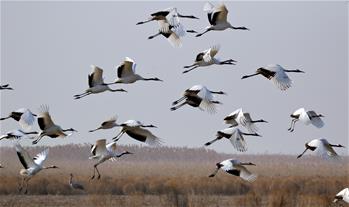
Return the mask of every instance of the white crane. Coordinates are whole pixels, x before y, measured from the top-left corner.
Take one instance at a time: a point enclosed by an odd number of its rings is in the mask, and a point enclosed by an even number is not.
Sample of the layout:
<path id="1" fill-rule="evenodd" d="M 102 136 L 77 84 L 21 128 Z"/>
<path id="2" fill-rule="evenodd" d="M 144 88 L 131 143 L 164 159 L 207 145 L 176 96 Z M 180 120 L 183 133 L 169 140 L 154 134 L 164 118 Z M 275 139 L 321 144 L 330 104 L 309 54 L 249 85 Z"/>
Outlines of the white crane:
<path id="1" fill-rule="evenodd" d="M 35 118 L 37 115 L 32 113 L 29 109 L 24 108 L 20 108 L 10 113 L 7 117 L 1 118 L 0 117 L 0 121 L 5 120 L 11 118 L 17 121 L 21 126 L 23 128 L 27 129 L 31 127 L 35 120 Z"/>
<path id="2" fill-rule="evenodd" d="M 303 108 L 299 108 L 301 109 L 298 109 L 289 116 L 292 118 L 290 129 L 289 127 L 288 131 L 293 132 L 295 127 L 295 123 L 300 120 L 302 122 L 307 125 L 311 124 L 318 128 L 322 128 L 324 126 L 324 122 L 322 121 L 321 117 L 325 117 L 321 114 L 318 114 L 314 111 L 313 110 L 309 111 L 307 111 Z"/>
<path id="3" fill-rule="evenodd" d="M 264 123 L 268 123 L 268 122 L 262 119 L 256 120 L 252 120 L 252 119 L 249 113 L 243 112 L 242 108 L 240 108 L 234 111 L 224 118 L 225 123 L 231 125 L 231 127 L 235 127 L 239 125 L 243 126 L 250 132 L 254 133 L 258 131 L 258 129 L 255 123 L 264 122 Z"/>
<path id="4" fill-rule="evenodd" d="M 291 87 L 292 83 L 292 81 L 285 72 L 303 73 L 305 72 L 298 69 L 294 70 L 287 70 L 285 69 L 281 66 L 277 64 L 270 64 L 269 66 L 263 67 L 257 69 L 255 74 L 250 75 L 246 75 L 241 78 L 244 79 L 254 76 L 259 75 L 261 75 L 270 80 L 272 80 L 275 85 L 281 90 L 286 90 Z"/>
<path id="5" fill-rule="evenodd" d="M 51 138 L 56 138 L 60 137 L 61 138 L 66 137 L 72 135 L 72 133 L 67 134 L 64 132 L 77 132 L 75 129 L 71 128 L 67 129 L 63 129 L 58 125 L 55 124 L 52 119 L 49 113 L 49 107 L 46 105 L 42 105 L 40 108 L 40 113 L 37 120 L 40 128 L 42 130 L 36 140 L 33 141 L 32 144 L 36 144 L 40 141 L 42 137 L 47 136 Z"/>
<path id="6" fill-rule="evenodd" d="M 336 194 L 335 198 L 333 202 L 336 203 L 342 200 L 343 201 L 349 204 L 349 188 L 345 188 L 342 190 L 337 194 Z"/>
<path id="7" fill-rule="evenodd" d="M 181 37 L 185 36 L 187 32 L 190 33 L 197 33 L 196 31 L 192 30 L 186 30 L 183 25 L 184 24 L 181 24 L 179 19 L 179 15 L 176 9 L 177 8 L 169 8 L 167 12 L 163 12 L 157 13 L 158 15 L 154 17 L 157 21 L 159 25 L 159 32 L 155 34 L 148 37 L 148 39 L 152 39 L 160 35 L 164 36 L 169 42 L 173 47 L 180 47 L 182 46 Z"/>
<path id="8" fill-rule="evenodd" d="M 28 188 L 28 182 L 32 177 L 33 176 L 39 172 L 44 169 L 47 169 L 58 168 L 57 166 L 53 165 L 46 167 L 43 166 L 43 164 L 46 159 L 48 155 L 49 149 L 46 149 L 42 152 L 38 154 L 33 158 L 30 157 L 29 153 L 25 150 L 23 148 L 18 142 L 15 146 L 17 153 L 19 159 L 24 168 L 20 170 L 20 175 L 23 176 L 22 182 L 19 188 L 19 192 L 21 192 L 25 183 L 25 192 L 24 192 L 26 195 Z"/>
<path id="9" fill-rule="evenodd" d="M 161 139 L 156 136 L 146 128 L 157 128 L 157 127 L 151 124 L 152 125 L 145 125 L 141 122 L 136 120 L 128 120 L 121 124 L 120 123 L 121 128 L 119 133 L 113 139 L 115 142 L 119 140 L 122 136 L 125 133 L 131 137 L 139 141 L 147 144 L 153 146 L 157 146 L 161 145 L 162 141 Z"/>
<path id="10" fill-rule="evenodd" d="M 247 144 L 245 140 L 243 135 L 250 136 L 256 136 L 260 137 L 262 136 L 256 133 L 247 133 L 243 132 L 238 128 L 230 128 L 232 127 L 217 131 L 215 139 L 206 143 L 205 142 L 205 146 L 208 146 L 217 141 L 223 138 L 225 138 L 229 140 L 235 149 L 241 152 L 247 151 Z"/>
<path id="11" fill-rule="evenodd" d="M 213 100 L 213 94 L 226 94 L 222 91 L 213 91 L 209 90 L 206 86 L 200 85 L 195 85 L 190 88 L 185 90 L 182 97 L 172 103 L 173 107 L 170 107 L 172 111 L 176 110 L 181 107 L 187 104 L 193 107 L 198 107 L 199 109 L 208 111 L 210 113 L 215 113 L 216 109 L 215 104 L 221 104 L 221 102 Z"/>
<path id="12" fill-rule="evenodd" d="M 8 85 L 10 84 L 3 84 L 5 85 L 0 85 L 0 90 L 13 90 L 13 88 Z"/>
<path id="13" fill-rule="evenodd" d="M 154 78 L 145 78 L 137 74 L 136 73 L 135 68 L 136 70 L 136 63 L 131 58 L 127 57 L 126 57 L 122 64 L 120 64 L 117 68 L 117 75 L 118 79 L 116 79 L 114 83 L 119 83 L 130 84 L 135 82 L 139 80 L 148 81 L 162 81 L 162 80 L 156 77 Z"/>
<path id="14" fill-rule="evenodd" d="M 10 131 L 5 134 L 0 136 L 0 140 L 5 139 L 20 139 L 25 138 L 26 140 L 26 138 L 30 139 L 34 137 L 27 136 L 30 135 L 37 134 L 39 133 L 35 131 L 29 132 L 25 132 L 19 129 L 16 130 Z"/>
<path id="15" fill-rule="evenodd" d="M 221 169 L 230 174 L 236 176 L 238 176 L 244 180 L 251 182 L 255 181 L 257 177 L 257 175 L 250 172 L 245 166 L 246 165 L 251 165 L 255 166 L 256 165 L 250 162 L 242 162 L 238 160 L 234 159 L 228 159 L 216 164 L 216 170 L 208 177 L 213 177 L 218 173 L 219 169 Z"/>
<path id="16" fill-rule="evenodd" d="M 337 159 L 339 158 L 338 154 L 334 151 L 333 147 L 345 147 L 339 144 L 336 145 L 332 144 L 329 143 L 328 140 L 324 139 L 315 139 L 310 141 L 305 144 L 305 149 L 302 154 L 298 155 L 297 158 L 300 158 L 308 149 L 314 152 L 321 157 L 325 159 Z"/>
<path id="17" fill-rule="evenodd" d="M 89 179 L 93 179 L 95 178 L 95 174 L 96 170 L 98 174 L 98 178 L 99 180 L 101 176 L 97 167 L 100 164 L 108 160 L 110 160 L 114 161 L 115 158 L 118 158 L 126 154 L 132 154 L 131 152 L 125 151 L 119 154 L 116 151 L 116 144 L 115 142 L 109 143 L 110 144 L 106 145 L 106 139 L 101 139 L 96 141 L 96 144 L 91 146 L 91 154 L 93 155 L 88 158 L 91 159 L 97 159 L 97 163 L 95 164 L 94 165 L 94 171 L 93 176 Z"/>
<path id="18" fill-rule="evenodd" d="M 81 184 L 73 180 L 73 175 L 74 174 L 70 173 L 70 177 L 69 182 L 70 187 L 75 190 L 80 190 L 84 191 L 84 186 Z"/>
<path id="19" fill-rule="evenodd" d="M 171 25 L 166 22 L 159 22 L 159 24 L 161 24 L 159 31 L 155 34 L 148 37 L 148 39 L 152 39 L 160 35 L 164 36 L 173 47 L 181 47 L 182 45 L 181 37 L 183 37 L 187 34 L 185 33 L 197 33 L 196 31 L 192 30 L 186 30 L 182 24 L 180 23 L 174 26 Z"/>
<path id="20" fill-rule="evenodd" d="M 208 66 L 215 64 L 220 65 L 235 65 L 235 63 L 236 61 L 232 59 L 224 60 L 226 61 L 221 61 L 217 58 L 215 58 L 215 56 L 218 52 L 220 48 L 219 44 L 214 46 L 210 47 L 210 48 L 199 53 L 198 53 L 194 62 L 192 65 L 184 66 L 187 70 L 183 71 L 183 73 L 187 73 L 199 67 L 203 67 Z"/>
<path id="21" fill-rule="evenodd" d="M 207 12 L 208 18 L 210 25 L 211 26 L 206 27 L 205 31 L 201 33 L 196 35 L 196 37 L 198 37 L 210 31 L 220 31 L 225 30 L 229 28 L 236 30 L 249 30 L 248 28 L 244 27 L 235 27 L 230 24 L 227 20 L 228 10 L 224 4 L 219 4 L 221 5 L 215 6 L 208 2 L 204 5 L 204 11 Z"/>
<path id="22" fill-rule="evenodd" d="M 192 15 L 184 15 L 180 14 L 177 12 L 177 8 L 173 7 L 171 7 L 166 9 L 152 13 L 148 19 L 148 20 L 145 21 L 141 21 L 136 24 L 138 25 L 153 21 L 162 21 L 174 18 L 179 18 L 177 17 L 183 18 L 200 19 Z"/>
<path id="23" fill-rule="evenodd" d="M 88 75 L 88 83 L 89 87 L 84 93 L 75 95 L 74 96 L 75 99 L 79 99 L 88 95 L 100 93 L 107 91 L 114 92 L 127 92 L 126 90 L 122 89 L 112 89 L 108 86 L 114 83 L 108 84 L 104 83 L 103 76 L 103 70 L 97 66 L 91 65 L 92 71 L 92 73 Z"/>
<path id="24" fill-rule="evenodd" d="M 93 132 L 101 129 L 109 129 L 119 126 L 116 122 L 117 120 L 117 116 L 114 116 L 109 119 L 109 120 L 102 122 L 101 126 L 95 129 L 89 131 L 89 132 Z"/>

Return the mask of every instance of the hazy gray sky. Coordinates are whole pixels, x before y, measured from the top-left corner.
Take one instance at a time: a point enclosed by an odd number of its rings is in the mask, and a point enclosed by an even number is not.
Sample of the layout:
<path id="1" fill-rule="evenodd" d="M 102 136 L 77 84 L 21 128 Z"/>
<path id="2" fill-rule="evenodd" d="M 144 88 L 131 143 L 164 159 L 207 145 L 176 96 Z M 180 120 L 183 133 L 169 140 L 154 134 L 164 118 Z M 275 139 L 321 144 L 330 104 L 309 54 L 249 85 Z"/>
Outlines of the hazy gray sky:
<path id="1" fill-rule="evenodd" d="M 264 137 L 247 137 L 248 149 L 247 153 L 300 153 L 304 148 L 304 143 L 314 138 L 327 138 L 330 142 L 348 145 L 348 18 L 346 2 L 225 2 L 229 12 L 228 19 L 233 25 L 249 27 L 251 31 L 236 31 L 210 32 L 198 39 L 190 34 L 183 38 L 183 48 L 174 48 L 162 37 L 147 41 L 148 36 L 158 32 L 158 24 L 154 22 L 142 25 L 136 25 L 137 21 L 145 20 L 150 13 L 173 6 L 177 7 L 180 13 L 198 16 L 199 20 L 181 20 L 187 29 L 202 31 L 208 24 L 207 16 L 203 11 L 204 2 L 42 2 L 1 2 L 1 83 L 9 83 L 16 89 L 12 91 L 1 91 L 1 116 L 6 116 L 10 111 L 23 107 L 29 108 L 36 114 L 41 104 L 48 104 L 54 121 L 63 128 L 75 127 L 79 132 L 65 139 L 57 139 L 43 138 L 38 145 L 48 145 L 76 143 L 92 143 L 97 139 L 106 138 L 110 140 L 119 130 L 115 129 L 87 133 L 99 124 L 117 113 L 120 123 L 131 118 L 159 126 L 152 132 L 165 141 L 165 145 L 174 146 L 200 147 L 215 136 L 216 131 L 228 127 L 222 122 L 225 116 L 240 107 L 251 113 L 253 118 L 267 120 L 270 124 L 259 124 L 259 133 Z M 165 82 L 137 82 L 131 85 L 119 85 L 129 93 L 105 93 L 89 96 L 79 100 L 74 100 L 73 95 L 84 91 L 87 87 L 87 76 L 91 70 L 89 65 L 93 64 L 103 68 L 106 83 L 113 81 L 116 76 L 116 67 L 127 56 L 133 58 L 137 63 L 137 72 L 146 77 L 157 76 Z M 205 84 L 209 89 L 226 91 L 228 95 L 215 97 L 224 104 L 218 107 L 218 113 L 212 115 L 191 107 L 184 107 L 174 112 L 170 111 L 171 102 L 179 98 L 183 90 L 197 84 Z M 243 75 L 253 73 L 258 68 L 275 62 L 289 69 L 303 69 L 305 74 L 289 73 L 294 85 L 285 92 L 279 90 L 269 81 L 262 77 L 240 80 Z M 197 53 L 215 44 L 221 44 L 221 49 L 217 56 L 223 59 L 231 58 L 238 61 L 237 66 L 212 66 L 182 75 L 183 66 L 192 63 Z M 324 114 L 325 127 L 320 129 L 298 123 L 293 134 L 287 131 L 291 120 L 289 115 L 301 106 Z M 220 152 L 237 153 L 227 140 L 222 140 L 209 147 Z M 14 120 L 0 122 L 2 133 L 20 127 Z M 119 143 L 126 144 L 139 144 L 125 134 Z M 11 141 L 1 141 L 2 146 L 9 146 Z M 30 145 L 32 140 L 22 140 L 23 144 Z M 348 149 L 338 149 L 342 155 Z"/>

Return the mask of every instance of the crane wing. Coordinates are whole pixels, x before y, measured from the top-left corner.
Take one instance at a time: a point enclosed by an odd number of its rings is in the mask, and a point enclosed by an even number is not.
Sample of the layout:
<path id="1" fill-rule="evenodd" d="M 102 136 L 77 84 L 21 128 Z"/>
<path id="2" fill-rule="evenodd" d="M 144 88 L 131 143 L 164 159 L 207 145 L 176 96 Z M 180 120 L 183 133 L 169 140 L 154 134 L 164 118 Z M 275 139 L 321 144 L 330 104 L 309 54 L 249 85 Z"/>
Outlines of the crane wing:
<path id="1" fill-rule="evenodd" d="M 22 128 L 26 129 L 30 128 L 33 123 L 34 123 L 35 119 L 34 114 L 33 116 L 32 112 L 28 109 L 23 108 L 18 110 L 15 112 L 20 112 L 22 113 L 21 117 L 19 121 L 19 125 L 20 124 Z"/>
<path id="2" fill-rule="evenodd" d="M 292 83 L 291 79 L 288 76 L 281 67 L 277 67 L 275 71 L 275 74 L 271 79 L 276 86 L 281 90 L 286 90 L 291 87 Z"/>
<path id="3" fill-rule="evenodd" d="M 235 149 L 241 152 L 243 152 L 247 151 L 247 145 L 245 140 L 241 133 L 242 132 L 238 129 L 236 129 L 233 133 L 233 134 L 229 140 Z"/>
<path id="4" fill-rule="evenodd" d="M 111 152 L 116 152 L 117 146 L 116 147 L 116 142 L 111 142 L 113 143 L 108 143 L 110 144 L 106 145 L 106 149 Z"/>
<path id="5" fill-rule="evenodd" d="M 216 23 L 221 22 L 227 22 L 227 19 L 228 11 L 225 5 L 223 4 L 221 4 L 217 6 L 214 12 L 215 13 L 217 13 L 218 14 L 216 18 L 215 17 L 215 21 Z"/>
<path id="6" fill-rule="evenodd" d="M 18 157 L 21 163 L 25 169 L 27 169 L 31 167 L 34 167 L 35 165 L 35 164 L 26 150 L 24 150 L 22 146 L 21 146 L 18 142 L 15 146 L 17 154 Z"/>
<path id="7" fill-rule="evenodd" d="M 127 57 L 126 57 L 123 63 L 119 66 L 118 66 L 117 70 L 117 74 L 118 78 L 121 78 L 129 76 L 136 74 L 135 73 L 136 64 L 135 63 L 131 58 Z"/>
<path id="8" fill-rule="evenodd" d="M 243 113 L 243 117 L 244 116 L 246 121 L 245 124 L 246 122 L 245 126 L 249 132 L 250 132 L 254 133 L 258 131 L 258 127 L 252 122 L 252 119 L 249 113 Z"/>
<path id="9" fill-rule="evenodd" d="M 90 88 L 95 86 L 98 85 L 103 84 L 103 69 L 100 68 L 94 65 L 91 65 L 92 71 L 91 75 L 90 73 L 88 80 L 89 78 L 89 86 Z"/>
<path id="10" fill-rule="evenodd" d="M 39 110 L 40 112 L 38 119 L 37 118 L 38 124 L 41 130 L 45 130 L 45 129 L 49 128 L 54 125 L 54 123 L 49 113 L 49 107 L 46 105 L 42 105 Z"/>
<path id="11" fill-rule="evenodd" d="M 244 166 L 240 165 L 237 165 L 233 167 L 237 168 L 236 169 L 240 171 L 240 172 L 239 176 L 243 179 L 249 182 L 252 182 L 256 180 L 257 176 L 257 175 L 252 173 Z"/>
<path id="12" fill-rule="evenodd" d="M 34 162 L 38 165 L 42 166 L 43 163 L 46 159 L 48 155 L 49 150 L 48 148 L 46 149 L 40 153 L 36 155 L 33 159 Z"/>
<path id="13" fill-rule="evenodd" d="M 149 145 L 154 146 L 159 146 L 162 144 L 162 140 L 161 139 L 157 137 L 148 130 L 140 127 L 136 127 L 126 131 L 127 134 L 131 137 L 141 142 L 143 142 Z"/>
<path id="14" fill-rule="evenodd" d="M 210 62 L 212 59 L 218 52 L 220 48 L 220 46 L 219 45 L 215 45 L 211 47 L 209 48 L 211 49 L 206 50 L 204 54 L 203 58 L 205 62 Z"/>
<path id="15" fill-rule="evenodd" d="M 316 153 L 321 157 L 324 159 L 338 159 L 339 157 L 338 155 L 330 145 L 328 141 L 324 139 L 320 139 L 321 143 L 316 149 L 315 152 Z"/>
<path id="16" fill-rule="evenodd" d="M 318 128 L 322 128 L 324 125 L 324 123 L 320 117 L 316 117 L 318 116 L 315 111 L 308 111 L 307 114 L 310 120 L 311 124 L 317 127 Z"/>
<path id="17" fill-rule="evenodd" d="M 93 155 L 97 156 L 106 154 L 107 150 L 106 145 L 106 139 L 99 139 L 101 140 L 97 140 L 95 146 L 95 148 L 92 148 L 92 150 L 95 154 Z"/>

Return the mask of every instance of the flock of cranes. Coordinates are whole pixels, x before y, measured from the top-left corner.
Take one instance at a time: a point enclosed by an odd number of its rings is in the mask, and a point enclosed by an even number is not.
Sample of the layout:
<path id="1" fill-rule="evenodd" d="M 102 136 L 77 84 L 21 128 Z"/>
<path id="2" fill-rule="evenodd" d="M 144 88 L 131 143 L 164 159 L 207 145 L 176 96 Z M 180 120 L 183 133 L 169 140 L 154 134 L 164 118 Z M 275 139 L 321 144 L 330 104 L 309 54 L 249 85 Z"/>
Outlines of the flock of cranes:
<path id="1" fill-rule="evenodd" d="M 126 133 L 129 137 L 152 146 L 158 146 L 162 144 L 162 139 L 153 134 L 149 129 L 157 127 L 151 124 L 145 124 L 136 120 L 128 120 L 122 123 L 117 123 L 117 117 L 115 116 L 103 122 L 96 128 L 88 132 L 92 132 L 119 127 L 120 131 L 108 145 L 106 139 L 100 139 L 92 146 L 90 159 L 96 160 L 93 169 L 93 174 L 90 179 L 94 179 L 97 171 L 97 180 L 102 176 L 97 167 L 102 163 L 108 160 L 113 160 L 132 153 L 127 151 L 120 153 L 116 152 L 116 142 Z M 22 108 L 12 112 L 6 117 L 0 119 L 4 120 L 12 118 L 20 124 L 23 129 L 14 130 L 2 135 L 0 139 L 35 139 L 31 144 L 37 144 L 43 137 L 58 138 L 67 137 L 78 131 L 72 128 L 63 129 L 52 120 L 48 106 L 42 105 L 38 114 L 34 114 L 28 109 Z M 83 93 L 74 95 L 74 99 L 80 99 L 88 95 L 101 93 L 106 91 L 115 92 L 128 92 L 122 88 L 112 89 L 111 86 L 117 84 L 131 84 L 137 81 L 163 81 L 156 77 L 146 78 L 136 73 L 136 62 L 127 56 L 124 61 L 116 68 L 117 78 L 113 82 L 105 83 L 103 77 L 103 69 L 95 65 L 91 65 L 92 71 L 88 76 L 88 89 Z M 203 145 L 208 146 L 223 138 L 228 139 L 236 150 L 242 152 L 248 151 L 245 136 L 262 137 L 257 133 L 258 129 L 255 123 L 269 123 L 262 119 L 253 120 L 250 114 L 239 108 L 225 117 L 224 122 L 230 126 L 222 130 L 217 131 L 216 138 Z M 193 30 L 186 30 L 179 18 L 199 19 L 192 15 L 181 15 L 175 7 L 152 13 L 148 19 L 137 23 L 139 25 L 153 21 L 157 21 L 160 27 L 158 32 L 147 39 L 152 39 L 160 35 L 164 36 L 174 47 L 182 46 L 181 39 L 188 33 L 197 33 Z M 216 105 L 222 103 L 214 98 L 214 94 L 225 95 L 224 91 L 213 91 L 202 85 L 195 85 L 184 91 L 182 97 L 172 103 L 171 111 L 175 111 L 185 105 L 191 106 L 210 113 L 216 113 Z M 55 165 L 44 167 L 43 163 L 47 158 L 49 150 L 47 149 L 32 158 L 29 154 L 17 141 L 15 147 L 19 160 L 24 168 L 19 171 L 23 178 L 19 189 L 27 193 L 28 181 L 41 170 L 59 168 Z M 215 6 L 210 3 L 205 3 L 204 10 L 207 14 L 210 25 L 202 33 L 198 33 L 195 37 L 199 37 L 210 31 L 222 31 L 227 29 L 240 30 L 250 30 L 242 26 L 233 26 L 227 21 L 228 10 L 224 4 Z M 242 76 L 242 80 L 259 74 L 272 81 L 277 88 L 284 91 L 291 87 L 292 81 L 286 73 L 305 73 L 298 69 L 288 70 L 277 64 L 272 64 L 257 69 L 254 74 Z M 230 174 L 251 182 L 257 179 L 257 175 L 249 171 L 245 166 L 255 166 L 250 162 L 244 162 L 234 159 L 228 159 L 216 164 L 216 170 L 208 177 L 214 177 L 220 169 Z M 219 65 L 235 65 L 237 61 L 230 59 L 222 61 L 215 57 L 219 51 L 219 45 L 215 45 L 197 54 L 193 64 L 185 66 L 184 74 L 200 67 L 206 67 L 214 64 Z M 307 150 L 315 151 L 324 158 L 339 158 L 338 154 L 334 151 L 333 147 L 345 147 L 339 144 L 331 144 L 327 139 L 315 139 L 306 143 L 304 152 L 296 158 L 300 158 Z M 324 123 L 322 119 L 323 115 L 300 108 L 290 115 L 292 119 L 289 131 L 294 131 L 295 125 L 298 120 L 307 125 L 311 124 L 318 128 L 322 128 Z M 348 187 L 336 195 L 335 202 L 340 199 L 349 203 L 349 196 Z M 85 190 L 82 185 L 73 181 L 73 174 L 70 174 L 69 185 L 74 189 Z M 36 119 L 41 132 L 27 131 L 34 124 Z M 14 90 L 8 84 L 0 85 L 0 90 Z M 238 127 L 244 127 L 248 132 L 243 131 Z"/>

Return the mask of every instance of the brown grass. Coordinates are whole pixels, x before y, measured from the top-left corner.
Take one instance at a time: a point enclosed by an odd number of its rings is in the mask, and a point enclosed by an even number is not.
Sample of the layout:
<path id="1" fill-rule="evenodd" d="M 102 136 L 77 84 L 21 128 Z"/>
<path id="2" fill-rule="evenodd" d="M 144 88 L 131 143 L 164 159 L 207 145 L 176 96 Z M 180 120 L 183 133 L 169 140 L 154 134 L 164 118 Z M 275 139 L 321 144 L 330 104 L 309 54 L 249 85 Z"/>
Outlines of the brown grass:
<path id="1" fill-rule="evenodd" d="M 29 202 L 31 206 L 154 206 L 213 206 L 265 207 L 338 206 L 331 203 L 334 195 L 349 184 L 348 176 L 349 174 L 348 157 L 338 162 L 327 162 L 314 157 L 307 157 L 297 160 L 295 156 L 275 155 L 236 155 L 218 154 L 211 150 L 201 149 L 175 148 L 154 148 L 131 146 L 125 146 L 121 148 L 137 153 L 113 162 L 105 162 L 98 167 L 103 177 L 99 180 L 89 181 L 89 177 L 93 171 L 93 161 L 86 159 L 89 155 L 89 145 L 74 145 L 72 146 L 59 146 L 50 148 L 49 156 L 46 165 L 54 164 L 60 167 L 59 169 L 46 170 L 41 172 L 29 181 L 29 196 L 19 195 L 17 188 L 20 181 L 19 171 L 22 167 L 13 148 L 1 148 L 0 155 L 5 168 L 0 170 L 0 206 L 20 206 Z M 235 177 L 220 172 L 214 179 L 206 177 L 215 169 L 215 163 L 231 157 L 235 157 L 241 160 L 254 162 L 258 165 L 248 169 L 259 174 L 258 179 L 252 184 Z M 75 175 L 75 179 L 85 186 L 86 192 L 71 190 L 68 184 L 68 179 L 71 172 Z M 34 155 L 44 148 L 29 148 L 30 155 Z"/>

